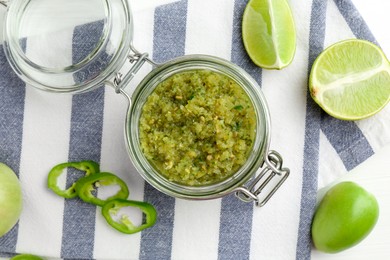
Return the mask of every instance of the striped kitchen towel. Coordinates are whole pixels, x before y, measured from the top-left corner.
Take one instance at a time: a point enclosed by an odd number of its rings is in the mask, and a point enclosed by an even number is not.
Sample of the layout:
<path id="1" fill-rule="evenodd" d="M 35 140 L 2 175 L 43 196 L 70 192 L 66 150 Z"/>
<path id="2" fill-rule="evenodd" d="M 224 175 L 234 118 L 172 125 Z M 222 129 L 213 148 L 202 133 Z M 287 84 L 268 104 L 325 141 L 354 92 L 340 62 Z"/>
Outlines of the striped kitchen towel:
<path id="1" fill-rule="evenodd" d="M 9 67 L 2 48 L 0 52 L 0 160 L 15 170 L 22 184 L 24 200 L 24 209 L 19 222 L 12 230 L 0 239 L 0 257 L 9 257 L 17 253 L 30 253 L 54 259 L 224 259 L 284 259 L 311 259 L 310 225 L 316 201 L 316 194 L 318 189 L 354 168 L 390 142 L 390 106 L 369 119 L 356 122 L 339 121 L 325 114 L 313 101 L 307 91 L 308 75 L 313 61 L 324 48 L 337 41 L 354 37 L 370 40 L 390 50 L 390 42 L 377 42 L 352 0 L 289 0 L 297 27 L 297 50 L 293 63 L 281 71 L 262 70 L 252 63 L 245 52 L 241 39 L 241 18 L 248 0 L 225 0 L 137 1 L 132 3 L 135 27 L 134 42 L 136 48 L 148 53 L 158 63 L 183 55 L 199 53 L 214 55 L 230 60 L 243 68 L 257 80 L 265 95 L 271 111 L 271 148 L 282 154 L 285 166 L 291 169 L 290 177 L 264 208 L 257 208 L 251 203 L 244 203 L 233 196 L 207 201 L 187 201 L 166 196 L 145 183 L 133 166 L 127 154 L 123 134 L 127 105 L 127 101 L 110 88 L 101 87 L 87 93 L 76 95 L 58 95 L 39 91 L 23 83 Z M 129 185 L 131 199 L 149 201 L 158 210 L 158 222 L 154 227 L 133 235 L 121 234 L 108 226 L 100 213 L 100 209 L 75 199 L 66 201 L 55 195 L 46 188 L 47 173 L 56 163 L 86 159 L 100 162 L 102 170 L 116 173 Z M 64 35 L 64 42 L 73 40 L 74 52 L 67 54 L 70 59 L 78 59 L 88 48 L 88 43 L 83 44 L 84 48 L 77 48 L 78 35 L 100 29 L 98 23 L 77 27 L 70 35 Z M 42 46 L 27 38 L 24 45 L 27 53 L 36 51 Z M 147 73 L 141 71 L 130 85 L 130 90 Z M 383 6 L 390 7 L 384 0 Z"/>

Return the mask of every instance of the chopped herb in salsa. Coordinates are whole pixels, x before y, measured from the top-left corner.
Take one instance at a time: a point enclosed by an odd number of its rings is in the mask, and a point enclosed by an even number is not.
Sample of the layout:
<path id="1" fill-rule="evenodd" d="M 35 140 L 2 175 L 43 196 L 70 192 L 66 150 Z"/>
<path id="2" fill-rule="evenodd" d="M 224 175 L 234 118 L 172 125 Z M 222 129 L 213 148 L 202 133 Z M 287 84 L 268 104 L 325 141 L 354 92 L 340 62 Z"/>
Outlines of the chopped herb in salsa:
<path id="1" fill-rule="evenodd" d="M 145 156 L 158 172 L 170 181 L 191 186 L 205 185 L 222 181 L 236 172 L 246 161 L 252 147 L 256 129 L 256 115 L 251 101 L 241 86 L 229 77 L 217 72 L 206 70 L 193 70 L 175 74 L 159 84 L 148 98 L 142 109 L 139 128 L 141 148 Z"/>

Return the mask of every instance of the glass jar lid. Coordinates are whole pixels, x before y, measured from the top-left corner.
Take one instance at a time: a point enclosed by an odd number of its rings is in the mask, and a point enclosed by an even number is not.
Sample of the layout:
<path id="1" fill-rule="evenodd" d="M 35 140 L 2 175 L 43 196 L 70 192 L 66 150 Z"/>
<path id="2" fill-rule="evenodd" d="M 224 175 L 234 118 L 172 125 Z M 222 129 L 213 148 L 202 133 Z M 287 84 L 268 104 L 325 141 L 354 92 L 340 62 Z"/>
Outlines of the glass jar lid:
<path id="1" fill-rule="evenodd" d="M 11 65 L 21 78 L 35 87 L 54 92 L 68 92 L 75 93 L 85 91 L 98 86 L 106 79 L 114 74 L 124 63 L 130 47 L 132 36 L 132 21 L 129 6 L 126 0 L 90 0 L 86 1 L 74 0 L 13 0 L 9 6 L 5 19 L 4 32 L 4 46 L 7 57 Z"/>

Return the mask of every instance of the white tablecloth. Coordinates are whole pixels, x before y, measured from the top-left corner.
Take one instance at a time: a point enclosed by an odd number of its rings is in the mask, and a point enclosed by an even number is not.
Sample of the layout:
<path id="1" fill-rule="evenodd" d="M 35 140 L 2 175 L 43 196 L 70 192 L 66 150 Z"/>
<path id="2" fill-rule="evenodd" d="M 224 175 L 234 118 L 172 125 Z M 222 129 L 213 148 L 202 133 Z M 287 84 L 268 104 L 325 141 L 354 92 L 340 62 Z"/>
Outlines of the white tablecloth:
<path id="1" fill-rule="evenodd" d="M 102 87 L 92 92 L 75 96 L 51 94 L 36 90 L 20 81 L 7 64 L 4 53 L 0 50 L 0 160 L 14 169 L 23 185 L 24 209 L 18 225 L 0 240 L 0 256 L 6 257 L 18 253 L 30 253 L 50 258 L 87 259 L 305 259 L 326 257 L 312 250 L 310 239 L 310 224 L 316 202 L 317 190 L 348 174 L 390 143 L 390 105 L 372 118 L 356 122 L 345 122 L 328 117 L 308 96 L 307 81 L 312 62 L 324 48 L 337 41 L 356 37 L 376 42 L 390 56 L 390 40 L 387 30 L 389 5 L 386 1 L 340 0 L 289 0 L 297 27 L 297 49 L 293 64 L 280 71 L 261 70 L 252 63 L 246 54 L 241 41 L 241 19 L 246 0 L 215 0 L 149 1 L 133 0 L 132 4 L 135 25 L 134 44 L 138 49 L 149 53 L 154 60 L 162 62 L 181 55 L 199 53 L 215 55 L 232 61 L 248 71 L 259 83 L 268 101 L 272 121 L 271 148 L 282 154 L 285 166 L 291 169 L 290 177 L 268 204 L 261 209 L 242 202 L 232 196 L 210 201 L 186 201 L 166 196 L 147 185 L 134 168 L 127 154 L 123 136 L 123 128 L 127 105 L 126 100 L 111 89 Z M 154 227 L 134 235 L 124 235 L 110 228 L 102 217 L 99 209 L 76 200 L 63 200 L 48 190 L 45 183 L 48 171 L 56 164 L 66 161 L 92 159 L 100 162 L 102 170 L 114 172 L 128 183 L 132 199 L 147 201 L 155 205 L 160 218 Z M 140 72 L 131 83 L 131 90 L 147 72 Z M 37 51 L 39 47 L 29 43 L 27 38 L 26 51 Z M 380 203 L 383 212 L 387 212 L 387 205 L 383 199 Z M 375 7 L 373 12 L 368 10 L 367 5 Z"/>

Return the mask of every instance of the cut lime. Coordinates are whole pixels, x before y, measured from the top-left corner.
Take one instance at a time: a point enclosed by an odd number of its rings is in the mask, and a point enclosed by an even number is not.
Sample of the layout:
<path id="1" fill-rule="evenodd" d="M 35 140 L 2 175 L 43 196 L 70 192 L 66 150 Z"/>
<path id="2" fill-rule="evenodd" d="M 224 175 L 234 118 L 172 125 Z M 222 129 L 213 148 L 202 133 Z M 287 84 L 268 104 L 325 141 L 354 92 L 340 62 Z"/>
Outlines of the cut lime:
<path id="1" fill-rule="evenodd" d="M 313 65 L 310 73 L 309 86 L 311 96 L 327 113 L 336 118 L 346 120 L 357 120 L 366 118 L 373 115 L 386 106 L 390 99 L 390 65 L 384 54 L 380 48 L 372 43 L 364 40 L 352 39 L 336 43 L 325 50 L 318 56 Z"/>
<path id="2" fill-rule="evenodd" d="M 296 34 L 293 16 L 287 0 L 251 0 L 247 5 L 243 15 L 242 30 L 242 35 L 245 48 L 248 54 L 252 60 L 257 66 L 268 69 L 281 69 L 290 64 L 294 57 L 296 46 Z"/>

